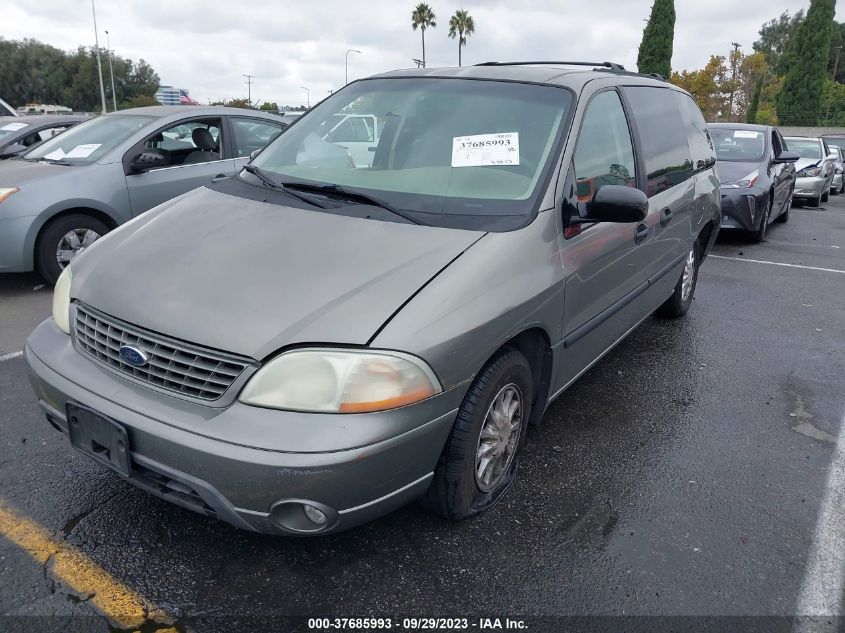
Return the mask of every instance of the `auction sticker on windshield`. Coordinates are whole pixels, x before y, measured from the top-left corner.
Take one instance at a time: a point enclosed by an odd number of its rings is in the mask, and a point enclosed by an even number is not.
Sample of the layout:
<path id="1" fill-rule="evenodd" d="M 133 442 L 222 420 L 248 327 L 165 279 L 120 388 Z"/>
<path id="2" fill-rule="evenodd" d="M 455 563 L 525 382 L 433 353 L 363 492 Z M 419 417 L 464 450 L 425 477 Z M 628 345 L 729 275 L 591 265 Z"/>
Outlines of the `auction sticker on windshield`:
<path id="1" fill-rule="evenodd" d="M 451 167 L 471 167 L 501 165 L 519 165 L 519 137 L 518 132 L 499 133 L 453 137 L 453 143 L 451 163 Z"/>
<path id="2" fill-rule="evenodd" d="M 92 143 L 90 144 L 84 144 L 78 145 L 65 155 L 66 158 L 86 158 L 100 147 L 101 144 Z"/>

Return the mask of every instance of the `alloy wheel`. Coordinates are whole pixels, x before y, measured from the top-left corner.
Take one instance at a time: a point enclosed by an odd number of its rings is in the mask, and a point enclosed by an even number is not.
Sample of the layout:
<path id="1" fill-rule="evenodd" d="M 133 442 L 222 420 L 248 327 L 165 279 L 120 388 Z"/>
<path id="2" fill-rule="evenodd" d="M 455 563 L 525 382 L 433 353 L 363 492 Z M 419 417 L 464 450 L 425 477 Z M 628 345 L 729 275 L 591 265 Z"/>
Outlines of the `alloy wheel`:
<path id="1" fill-rule="evenodd" d="M 60 268 L 63 269 L 69 264 L 72 259 L 102 236 L 92 229 L 74 229 L 68 232 L 62 237 L 57 246 L 56 253 L 56 258 Z"/>
<path id="2" fill-rule="evenodd" d="M 693 247 L 688 253 L 682 275 L 681 292 L 681 299 L 684 303 L 687 301 L 692 291 L 695 274 L 695 268 L 696 264 L 695 257 L 695 250 Z"/>
<path id="3" fill-rule="evenodd" d="M 523 419 L 523 397 L 520 389 L 515 383 L 509 383 L 499 390 L 488 409 L 480 432 L 475 461 L 475 478 L 478 488 L 484 492 L 492 491 L 500 482 L 510 466 L 516 453 Z"/>

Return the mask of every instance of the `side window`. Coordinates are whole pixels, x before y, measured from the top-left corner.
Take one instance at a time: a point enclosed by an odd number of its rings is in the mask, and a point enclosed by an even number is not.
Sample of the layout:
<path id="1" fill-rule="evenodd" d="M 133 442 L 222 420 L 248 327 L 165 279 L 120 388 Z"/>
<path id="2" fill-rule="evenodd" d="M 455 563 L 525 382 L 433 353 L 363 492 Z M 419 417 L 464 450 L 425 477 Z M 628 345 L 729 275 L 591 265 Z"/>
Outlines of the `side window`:
<path id="1" fill-rule="evenodd" d="M 589 202 L 597 190 L 607 184 L 636 187 L 636 175 L 633 148 L 629 129 L 619 96 L 616 91 L 606 91 L 595 96 L 589 104 L 582 121 L 574 161 L 577 197 L 580 202 Z"/>
<path id="2" fill-rule="evenodd" d="M 711 167 L 715 164 L 716 158 L 713 141 L 707 128 L 706 123 L 700 110 L 692 98 L 684 93 L 672 91 L 678 101 L 686 128 L 693 169 L 699 170 Z"/>
<path id="3" fill-rule="evenodd" d="M 647 175 L 647 195 L 651 197 L 687 180 L 691 176 L 693 166 L 685 124 L 675 97 L 675 91 L 665 88 L 643 86 L 625 88 L 638 129 Z"/>
<path id="4" fill-rule="evenodd" d="M 64 131 L 69 126 L 59 126 L 51 128 L 45 129 L 38 132 L 41 141 L 47 140 L 60 133 Z"/>
<path id="5" fill-rule="evenodd" d="M 373 142 L 373 132 L 362 117 L 349 117 L 342 122 L 336 127 L 326 136 L 326 140 L 333 143 L 342 142 Z"/>
<path id="6" fill-rule="evenodd" d="M 253 152 L 264 148 L 282 132 L 283 124 L 260 120 L 234 117 L 230 119 L 235 139 L 237 157 L 247 157 Z"/>
<path id="7" fill-rule="evenodd" d="M 199 119 L 192 121 L 184 121 L 162 130 L 148 137 L 144 142 L 144 149 L 161 154 L 168 160 L 168 166 L 175 166 L 199 163 L 222 159 L 221 125 L 219 119 Z"/>

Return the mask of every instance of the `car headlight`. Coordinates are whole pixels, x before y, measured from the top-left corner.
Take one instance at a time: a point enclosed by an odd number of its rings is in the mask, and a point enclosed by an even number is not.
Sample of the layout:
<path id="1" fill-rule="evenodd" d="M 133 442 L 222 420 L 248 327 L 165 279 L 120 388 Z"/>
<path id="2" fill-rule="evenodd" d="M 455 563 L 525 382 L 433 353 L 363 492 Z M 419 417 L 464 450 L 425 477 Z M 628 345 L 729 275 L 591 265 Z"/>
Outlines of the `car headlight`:
<path id="1" fill-rule="evenodd" d="M 759 170 L 754 170 L 754 171 L 738 180 L 726 183 L 722 183 L 722 188 L 749 188 L 754 186 L 759 175 Z"/>
<path id="2" fill-rule="evenodd" d="M 63 331 L 68 334 L 70 333 L 69 313 L 70 309 L 70 293 L 72 278 L 71 268 L 67 265 L 60 275 L 55 285 L 53 294 L 52 311 L 53 318 L 57 326 Z"/>
<path id="3" fill-rule="evenodd" d="M 810 166 L 803 169 L 801 169 L 797 174 L 798 177 L 815 177 L 819 176 L 822 172 L 822 166 Z"/>
<path id="4" fill-rule="evenodd" d="M 16 187 L 10 188 L 0 188 L 0 204 L 12 195 L 20 191 L 20 189 Z"/>
<path id="5" fill-rule="evenodd" d="M 357 413 L 387 410 L 419 402 L 442 391 L 439 382 L 431 370 L 422 360 L 400 352 L 362 350 L 309 348 L 287 352 L 270 361 L 251 378 L 240 394 L 239 400 L 244 404 L 279 409 L 314 412 Z"/>

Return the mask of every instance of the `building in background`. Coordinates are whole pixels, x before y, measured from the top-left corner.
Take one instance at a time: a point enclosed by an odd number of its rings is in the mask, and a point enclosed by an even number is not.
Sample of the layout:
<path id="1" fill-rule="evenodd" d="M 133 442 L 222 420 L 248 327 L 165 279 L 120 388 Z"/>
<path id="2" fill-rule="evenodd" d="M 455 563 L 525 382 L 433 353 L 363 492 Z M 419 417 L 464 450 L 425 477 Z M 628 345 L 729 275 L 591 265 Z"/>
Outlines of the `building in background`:
<path id="1" fill-rule="evenodd" d="M 159 87 L 154 96 L 157 101 L 163 105 L 198 105 L 198 102 L 191 98 L 187 89 L 179 89 L 172 86 L 167 86 L 163 85 Z"/>

